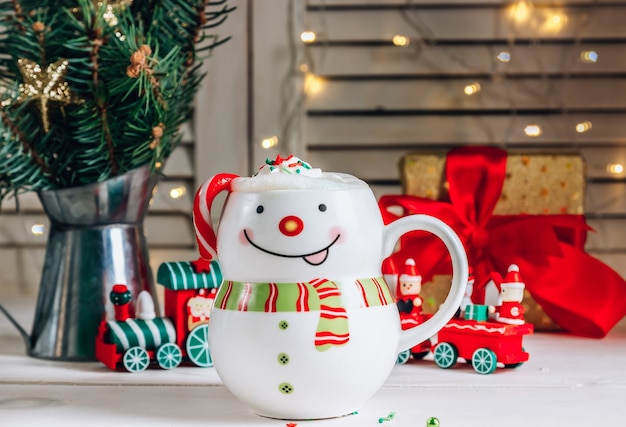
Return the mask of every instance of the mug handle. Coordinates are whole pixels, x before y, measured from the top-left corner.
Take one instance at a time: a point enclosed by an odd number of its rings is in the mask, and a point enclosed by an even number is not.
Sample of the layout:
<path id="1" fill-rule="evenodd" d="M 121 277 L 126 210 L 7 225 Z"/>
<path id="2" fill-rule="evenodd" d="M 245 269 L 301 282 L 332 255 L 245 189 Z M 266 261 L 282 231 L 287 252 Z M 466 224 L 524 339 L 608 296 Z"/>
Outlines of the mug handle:
<path id="1" fill-rule="evenodd" d="M 228 191 L 230 194 L 232 180 L 240 176 L 233 174 L 222 173 L 214 176 L 205 182 L 197 191 L 194 200 L 193 219 L 199 251 L 201 258 L 209 261 L 217 257 L 217 243 L 216 234 L 212 224 L 211 209 L 213 202 L 218 194 L 223 191 Z"/>
<path id="2" fill-rule="evenodd" d="M 430 215 L 414 214 L 399 219 L 385 226 L 383 237 L 383 258 L 387 258 L 392 252 L 397 242 L 402 235 L 410 231 L 421 230 L 429 232 L 440 238 L 450 253 L 452 262 L 452 285 L 447 297 L 436 313 L 427 321 L 415 327 L 401 331 L 398 347 L 398 353 L 409 349 L 435 335 L 454 315 L 459 307 L 465 291 L 468 274 L 468 262 L 462 242 L 453 230 L 442 221 Z"/>

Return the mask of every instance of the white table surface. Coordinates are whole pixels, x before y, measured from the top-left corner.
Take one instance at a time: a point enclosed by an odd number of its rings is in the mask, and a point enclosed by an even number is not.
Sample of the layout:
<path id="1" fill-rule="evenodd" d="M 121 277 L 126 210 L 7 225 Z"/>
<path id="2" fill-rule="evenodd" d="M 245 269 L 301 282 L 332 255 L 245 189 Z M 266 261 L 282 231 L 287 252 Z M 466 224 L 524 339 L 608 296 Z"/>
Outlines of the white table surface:
<path id="1" fill-rule="evenodd" d="M 323 421 L 296 421 L 298 427 L 354 426 L 423 427 L 430 416 L 438 417 L 442 427 L 587 426 L 626 426 L 626 321 L 622 321 L 606 338 L 599 340 L 579 338 L 561 334 L 537 333 L 524 339 L 524 346 L 531 356 L 530 361 L 516 369 L 498 369 L 491 375 L 479 375 L 463 363 L 450 370 L 441 370 L 432 361 L 432 357 L 395 367 L 388 381 L 355 415 Z M 169 371 L 155 369 L 135 374 L 111 371 L 98 362 L 71 363 L 36 359 L 26 356 L 21 337 L 0 313 L 0 426 L 268 426 L 285 427 L 289 421 L 262 418 L 254 414 L 229 393 L 212 368 L 183 367 Z M 0 302 L 28 328 L 31 320 L 34 300 L 22 298 L 0 298 Z M 395 411 L 393 420 L 379 423 L 379 418 L 386 416 Z"/>

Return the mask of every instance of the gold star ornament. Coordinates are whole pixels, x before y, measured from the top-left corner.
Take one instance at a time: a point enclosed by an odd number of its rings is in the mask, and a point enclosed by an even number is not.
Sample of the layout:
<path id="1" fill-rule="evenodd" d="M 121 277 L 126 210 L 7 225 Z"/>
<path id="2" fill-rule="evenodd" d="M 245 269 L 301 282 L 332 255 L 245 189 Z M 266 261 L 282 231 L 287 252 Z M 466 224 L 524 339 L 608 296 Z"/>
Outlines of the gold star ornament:
<path id="1" fill-rule="evenodd" d="M 17 102 L 36 102 L 36 107 L 40 113 L 44 131 L 48 133 L 50 126 L 50 117 L 52 109 L 59 108 L 62 112 L 64 106 L 79 102 L 78 98 L 71 92 L 65 79 L 68 68 L 68 61 L 64 60 L 59 60 L 49 65 L 44 71 L 38 63 L 22 58 L 18 60 L 18 67 L 23 79 L 23 83 L 19 84 Z"/>

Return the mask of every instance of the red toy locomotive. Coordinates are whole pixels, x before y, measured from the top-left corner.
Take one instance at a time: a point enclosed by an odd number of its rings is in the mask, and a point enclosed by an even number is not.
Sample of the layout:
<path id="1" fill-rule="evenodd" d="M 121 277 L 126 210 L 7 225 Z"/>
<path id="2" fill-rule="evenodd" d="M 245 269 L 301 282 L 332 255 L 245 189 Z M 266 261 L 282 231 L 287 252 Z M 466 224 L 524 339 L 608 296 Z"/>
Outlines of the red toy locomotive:
<path id="1" fill-rule="evenodd" d="M 173 369 L 185 361 L 200 367 L 208 367 L 213 366 L 208 344 L 209 328 L 208 324 L 210 311 L 218 288 L 222 281 L 222 274 L 218 263 L 213 261 L 209 264 L 201 260 L 194 262 L 171 262 L 160 264 L 156 281 L 165 287 L 164 305 L 165 317 L 155 317 L 154 303 L 149 293 L 145 291 L 138 296 L 133 318 L 130 305 L 131 296 L 126 285 L 114 285 L 110 296 L 115 308 L 115 320 L 103 320 L 100 325 L 96 341 L 96 358 L 111 369 L 124 369 L 130 372 L 141 372 L 154 363 L 164 369 Z"/>

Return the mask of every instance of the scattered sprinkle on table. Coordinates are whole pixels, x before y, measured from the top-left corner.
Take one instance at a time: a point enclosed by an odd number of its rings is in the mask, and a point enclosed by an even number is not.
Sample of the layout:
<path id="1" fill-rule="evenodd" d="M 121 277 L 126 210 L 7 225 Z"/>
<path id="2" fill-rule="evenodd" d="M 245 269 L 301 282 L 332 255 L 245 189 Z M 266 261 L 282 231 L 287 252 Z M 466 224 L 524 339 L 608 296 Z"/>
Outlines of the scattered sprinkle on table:
<path id="1" fill-rule="evenodd" d="M 435 417 L 429 417 L 426 422 L 426 426 L 429 427 L 439 427 L 440 425 L 440 421 Z"/>

